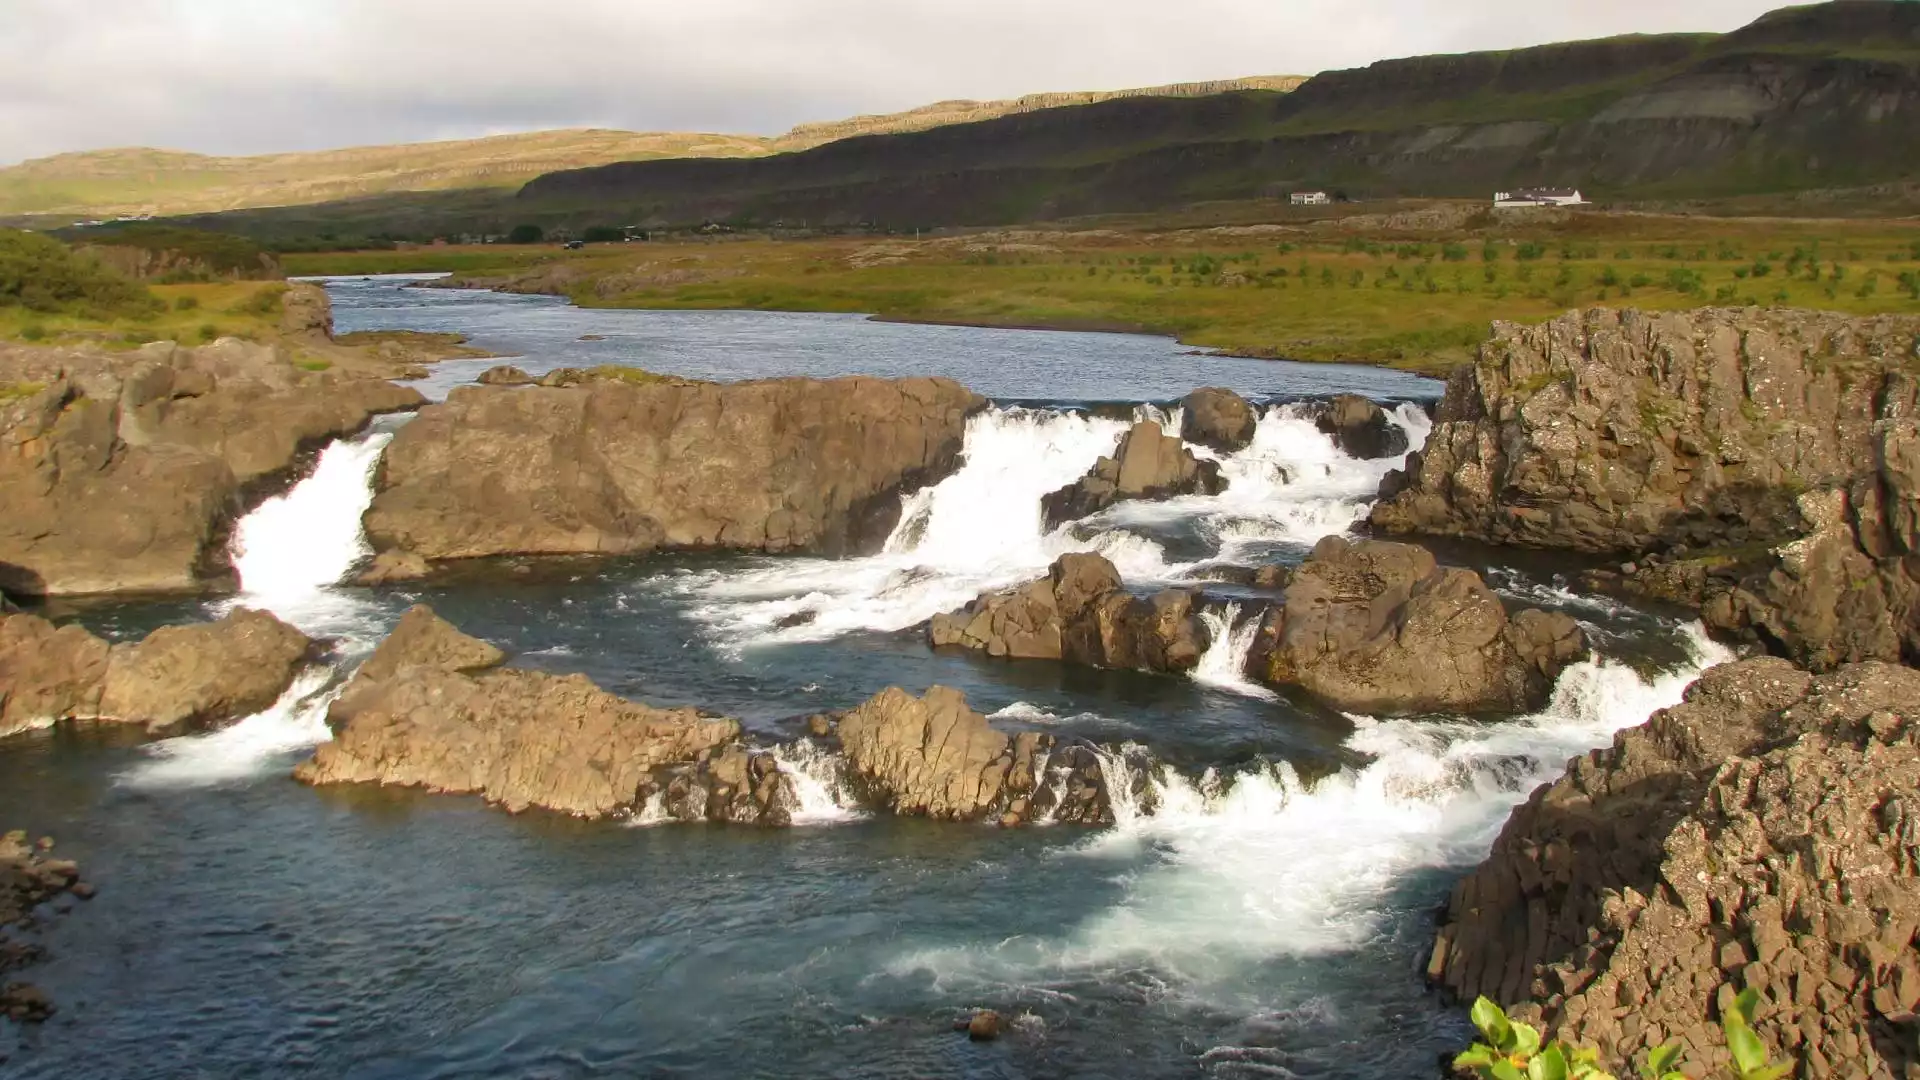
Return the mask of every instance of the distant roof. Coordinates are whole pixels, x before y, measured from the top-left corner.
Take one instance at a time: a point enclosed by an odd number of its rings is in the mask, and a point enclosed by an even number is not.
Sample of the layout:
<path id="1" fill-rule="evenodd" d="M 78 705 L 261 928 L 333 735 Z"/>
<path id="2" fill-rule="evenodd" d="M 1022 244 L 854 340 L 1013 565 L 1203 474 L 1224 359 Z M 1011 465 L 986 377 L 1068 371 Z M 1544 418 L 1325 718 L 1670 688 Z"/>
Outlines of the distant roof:
<path id="1" fill-rule="evenodd" d="M 1515 197 L 1553 197 L 1560 198 L 1571 197 L 1579 194 L 1578 189 L 1566 188 L 1522 188 L 1513 193 Z"/>

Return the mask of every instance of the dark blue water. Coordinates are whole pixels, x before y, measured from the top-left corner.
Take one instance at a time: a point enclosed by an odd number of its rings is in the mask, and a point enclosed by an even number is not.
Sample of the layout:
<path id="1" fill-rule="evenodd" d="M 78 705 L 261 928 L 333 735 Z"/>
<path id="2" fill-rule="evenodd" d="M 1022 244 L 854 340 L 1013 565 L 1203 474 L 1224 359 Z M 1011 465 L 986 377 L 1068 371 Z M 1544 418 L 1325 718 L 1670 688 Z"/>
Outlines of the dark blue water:
<path id="1" fill-rule="evenodd" d="M 909 552 L 828 567 L 806 560 L 704 558 L 494 567 L 485 577 L 426 588 L 327 591 L 307 613 L 363 650 L 416 601 L 510 650 L 524 666 L 587 673 L 613 691 L 662 704 L 690 703 L 734 715 L 768 739 L 794 735 L 805 715 L 854 705 L 886 686 L 956 685 L 1000 724 L 1087 736 L 1152 776 L 1155 799 L 1107 830 L 940 825 L 875 817 L 780 831 L 700 826 L 632 827 L 503 814 L 472 800 L 368 789 L 308 790 L 287 777 L 304 750 L 263 750 L 242 735 L 290 729 L 252 720 L 222 735 L 138 747 L 67 729 L 0 742 L 0 825 L 52 834 L 102 890 L 40 933 L 54 958 L 29 974 L 62 1005 L 56 1021 L 35 1029 L 0 1026 L 0 1076 L 11 1078 L 834 1077 L 1292 1077 L 1347 1080 L 1423 1076 L 1464 1038 L 1464 1021 L 1421 986 L 1432 909 L 1532 783 L 1678 689 L 1614 664 L 1587 667 L 1541 719 L 1500 725 L 1441 718 L 1379 722 L 1192 679 L 1091 671 L 930 651 L 916 626 L 887 627 L 924 584 Z M 1391 398 L 1430 388 L 1388 372 L 1186 357 L 1158 339 L 885 325 L 841 317 L 579 312 L 549 300 L 409 290 L 376 283 L 335 286 L 341 328 L 459 329 L 484 346 L 526 353 L 525 367 L 621 361 L 698 375 L 941 373 L 996 394 L 1057 400 L 1168 400 L 1206 382 L 1279 397 L 1346 388 Z M 1210 555 L 1298 559 L 1318 510 L 1339 505 L 1337 484 L 1317 499 L 1273 508 L 1224 501 L 1092 529 L 1146 585 Z M 1609 649 L 1650 669 L 1686 663 L 1673 623 L 1553 590 L 1544 576 L 1512 575 L 1505 587 L 1610 628 Z M 118 638 L 216 611 L 212 604 L 176 601 L 66 607 L 55 612 Z M 832 633 L 757 631 L 757 614 L 806 594 L 824 620 L 845 608 L 871 612 Z M 971 1044 L 951 1023 L 978 1006 L 1017 1018 L 1002 1042 Z"/>

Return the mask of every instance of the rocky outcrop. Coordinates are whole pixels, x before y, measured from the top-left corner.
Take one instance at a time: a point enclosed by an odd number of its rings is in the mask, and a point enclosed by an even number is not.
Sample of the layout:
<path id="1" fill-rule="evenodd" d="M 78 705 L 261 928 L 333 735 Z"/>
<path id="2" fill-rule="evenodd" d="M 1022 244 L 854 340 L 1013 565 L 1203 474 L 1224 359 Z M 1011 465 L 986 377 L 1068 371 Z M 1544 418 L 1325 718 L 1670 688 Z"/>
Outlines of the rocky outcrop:
<path id="1" fill-rule="evenodd" d="M 1465 536 L 1490 542 L 1624 554 L 1636 564 L 1621 587 L 1630 587 L 1651 562 L 1683 564 L 1647 586 L 1685 592 L 1716 628 L 1745 635 L 1820 670 L 1865 659 L 1920 658 L 1920 536 L 1920 381 L 1913 373 L 1920 318 L 1855 318 L 1819 312 L 1708 310 L 1663 315 L 1595 310 L 1531 328 L 1501 324 L 1477 362 L 1452 379 L 1425 450 L 1387 481 L 1371 521 L 1381 531 Z"/>
<path id="2" fill-rule="evenodd" d="M 299 368 L 283 349 L 230 340 L 192 350 L 163 342 L 124 354 L 0 345 L 0 506 L 0 589 L 26 596 L 199 589 L 222 585 L 231 577 L 224 546 L 230 526 L 252 495 L 287 477 L 307 453 L 332 438 L 358 431 L 374 415 L 411 408 L 423 402 L 417 392 L 377 379 L 346 378 Z"/>
<path id="3" fill-rule="evenodd" d="M 984 594 L 963 610 L 934 617 L 928 632 L 934 646 L 955 645 L 1003 658 L 1061 660 L 1102 668 L 1176 672 L 1194 668 L 1210 643 L 1207 630 L 1199 618 L 1198 595 L 1186 590 L 1166 590 L 1146 599 L 1125 592 L 1117 570 L 1102 556 L 1088 554 L 1063 556 L 1052 567 L 1049 576 L 1012 591 Z"/>
<path id="4" fill-rule="evenodd" d="M 1140 421 L 1122 437 L 1113 456 L 1100 458 L 1089 474 L 1073 484 L 1042 497 L 1043 519 L 1047 529 L 1101 512 L 1122 500 L 1158 499 L 1195 494 L 1216 495 L 1226 487 L 1216 462 L 1198 460 L 1179 438 L 1166 435 L 1156 422 Z"/>
<path id="5" fill-rule="evenodd" d="M 992 727 L 985 717 L 971 709 L 961 691 L 935 685 L 919 699 L 898 688 L 889 689 L 839 718 L 835 729 L 854 779 L 865 787 L 870 801 L 896 814 L 950 820 L 992 819 L 1007 827 L 1040 820 L 1095 824 L 1112 820 L 1111 803 L 1097 756 L 1085 745 L 1060 747 L 1050 735 L 1030 731 L 1011 736 Z"/>
<path id="6" fill-rule="evenodd" d="M 1392 422 L 1385 410 L 1372 400 L 1359 395 L 1341 394 L 1318 406 L 1315 421 L 1317 429 L 1331 437 L 1336 446 L 1349 456 L 1361 459 L 1376 459 L 1396 457 L 1407 452 L 1410 445 L 1406 431 Z"/>
<path id="7" fill-rule="evenodd" d="M 16 831 L 0 836 L 0 1016 L 18 1023 L 40 1022 L 49 1018 L 55 1010 L 47 994 L 28 984 L 8 980 L 7 976 L 44 958 L 43 950 L 31 942 L 13 936 L 13 930 L 28 923 L 39 906 L 65 893 L 87 900 L 95 894 L 92 886 L 80 880 L 79 866 L 69 860 L 50 858 L 53 841 L 43 837 L 37 845 L 29 846 L 26 833 Z"/>
<path id="8" fill-rule="evenodd" d="M 1567 616 L 1527 608 L 1509 617 L 1500 599 L 1470 570 L 1439 567 L 1431 553 L 1417 546 L 1377 541 L 1351 541 L 1337 536 L 1324 538 L 1289 580 L 1284 602 L 1269 609 L 1250 657 L 1250 676 L 1275 687 L 1298 687 L 1343 710 L 1375 714 L 1524 711 L 1541 705 L 1560 671 L 1587 651 L 1579 625 Z"/>
<path id="9" fill-rule="evenodd" d="M 1712 1020 L 1741 989 L 1761 994 L 1754 1024 L 1774 1058 L 1795 1057 L 1802 1076 L 1903 1078 L 1920 1065 L 1912 1033 L 1920 1003 L 1920 877 L 1920 725 L 1920 671 L 1875 663 L 1851 665 L 1817 678 L 1777 658 L 1713 668 L 1689 690 L 1685 702 L 1616 737 L 1612 747 L 1575 760 L 1567 777 L 1541 789 L 1512 815 L 1485 864 L 1456 886 L 1428 966 L 1431 979 L 1462 997 L 1485 994 L 1543 1022 L 1550 1033 L 1599 1050 L 1624 1076 L 1643 1050 L 1679 1038 L 1690 1063 L 1712 1071 L 1728 1061 Z"/>
<path id="10" fill-rule="evenodd" d="M 484 386 L 525 386 L 534 384 L 535 380 L 523 370 L 511 365 L 500 365 L 487 370 L 478 377 L 477 382 Z"/>
<path id="11" fill-rule="evenodd" d="M 63 720 L 89 720 L 142 725 L 152 734 L 222 726 L 268 708 L 283 695 L 319 648 L 314 641 L 266 613 L 240 609 L 216 623 L 159 628 L 142 641 L 111 646 L 78 626 L 55 627 L 40 617 L 22 614 L 0 616 L 0 738 Z"/>
<path id="12" fill-rule="evenodd" d="M 497 666 L 505 659 L 495 648 L 459 633 L 425 608 L 415 608 L 364 665 L 331 708 L 328 719 L 337 736 L 297 769 L 296 777 L 312 785 L 363 783 L 424 788 L 436 792 L 479 794 L 515 813 L 537 807 L 591 819 L 621 815 L 639 809 L 653 789 L 655 769 L 698 760 L 738 738 L 738 722 L 705 716 L 692 709 L 656 709 L 607 694 L 583 675 L 561 676 Z"/>
<path id="13" fill-rule="evenodd" d="M 461 387 L 401 430 L 386 453 L 376 499 L 364 520 L 375 549 L 445 560 L 512 554 L 631 554 L 660 548 L 847 553 L 874 549 L 898 521 L 901 493 L 942 478 L 958 466 L 966 418 L 985 402 L 948 379 L 785 379 L 733 384 L 639 383 L 607 378 L 568 388 Z"/>
<path id="14" fill-rule="evenodd" d="M 1185 442 L 1209 447 L 1221 453 L 1233 453 L 1244 449 L 1252 443 L 1259 419 L 1254 409 L 1246 400 L 1230 390 L 1209 387 L 1193 391 L 1180 402 L 1183 410 L 1180 436 Z"/>

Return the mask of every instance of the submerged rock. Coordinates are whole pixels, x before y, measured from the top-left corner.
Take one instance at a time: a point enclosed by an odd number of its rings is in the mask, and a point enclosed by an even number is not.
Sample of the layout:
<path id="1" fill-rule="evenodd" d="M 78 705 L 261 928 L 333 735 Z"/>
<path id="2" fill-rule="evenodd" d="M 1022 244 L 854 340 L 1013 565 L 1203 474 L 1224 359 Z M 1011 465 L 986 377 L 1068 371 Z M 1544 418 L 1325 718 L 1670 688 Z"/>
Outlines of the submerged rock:
<path id="1" fill-rule="evenodd" d="M 1715 667 L 1688 690 L 1685 702 L 1616 737 L 1612 747 L 1574 760 L 1570 772 L 1514 811 L 1488 859 L 1454 889 L 1432 952 L 1429 978 L 1464 999 L 1484 994 L 1538 1021 L 1553 1035 L 1596 1049 L 1623 1075 L 1642 1051 L 1676 1038 L 1687 1043 L 1687 1061 L 1712 1072 L 1728 1059 L 1713 1019 L 1742 988 L 1761 994 L 1754 1024 L 1772 1058 L 1795 1057 L 1806 1074 L 1897 1079 L 1920 1067 L 1911 1031 L 1920 1005 L 1920 876 L 1920 713 L 1920 671 L 1876 663 L 1848 666 L 1818 678 L 1778 658 Z"/>
<path id="2" fill-rule="evenodd" d="M 328 720 L 337 736 L 295 771 L 298 778 L 313 785 L 359 783 L 419 787 L 438 792 L 479 794 L 513 812 L 539 807 L 582 817 L 606 817 L 633 811 L 644 802 L 655 769 L 693 760 L 737 738 L 740 726 L 733 720 L 704 716 L 690 708 L 656 709 L 606 693 L 583 675 L 561 676 L 497 666 L 505 659 L 496 648 L 458 632 L 426 608 L 416 606 L 359 671 L 330 710 Z"/>
<path id="3" fill-rule="evenodd" d="M 53 844 L 43 837 L 37 846 L 28 846 L 25 833 L 16 831 L 0 836 L 0 1015 L 17 1023 L 37 1023 L 50 1018 L 56 1010 L 50 998 L 36 986 L 6 980 L 6 976 L 44 958 L 41 948 L 3 933 L 26 922 L 38 907 L 66 892 L 83 899 L 94 895 L 93 888 L 81 880 L 79 867 L 71 861 L 49 857 Z"/>
<path id="4" fill-rule="evenodd" d="M 306 453 L 328 440 L 360 429 L 376 414 L 413 408 L 425 401 L 416 391 L 376 379 L 305 370 L 286 349 L 228 340 L 191 350 L 160 342 L 127 354 L 0 345 L 0 507 L 0 589 L 22 596 L 200 589 L 221 584 L 231 576 L 223 543 L 248 494 L 291 472 Z"/>
<path id="5" fill-rule="evenodd" d="M 1166 435 L 1156 422 L 1140 421 L 1121 438 L 1113 457 L 1102 457 L 1082 480 L 1042 497 L 1044 528 L 1051 530 L 1068 521 L 1094 515 L 1123 500 L 1158 499 L 1194 494 L 1215 495 L 1226 488 L 1217 463 L 1196 458 L 1179 438 Z"/>
<path id="6" fill-rule="evenodd" d="M 112 646 L 77 626 L 58 627 L 33 615 L 0 616 L 0 737 L 63 720 L 93 720 L 143 725 L 154 734 L 222 726 L 263 710 L 275 703 L 314 656 L 318 644 L 271 615 L 242 608 L 215 623 L 160 628 L 140 642 Z"/>
<path id="7" fill-rule="evenodd" d="M 441 560 L 507 555 L 632 554 L 660 548 L 849 553 L 874 550 L 898 522 L 901 494 L 942 478 L 958 466 L 966 420 L 985 401 L 948 379 L 793 378 L 730 384 L 593 380 L 573 388 L 526 390 L 462 386 L 399 432 L 389 449 L 366 525 L 375 550 Z"/>
<path id="8" fill-rule="evenodd" d="M 1385 410 L 1372 400 L 1359 395 L 1341 394 L 1321 405 L 1315 418 L 1316 428 L 1330 437 L 1342 452 L 1359 459 L 1377 459 L 1395 457 L 1408 451 L 1410 443 L 1406 432 L 1391 420 Z"/>
<path id="9" fill-rule="evenodd" d="M 1920 658 L 1920 382 L 1911 371 L 1920 317 L 1858 318 L 1816 311 L 1705 310 L 1663 314 L 1593 310 L 1529 328 L 1500 323 L 1476 363 L 1451 379 L 1426 448 L 1386 482 L 1370 520 L 1385 532 L 1457 535 L 1485 541 L 1623 555 L 1636 566 L 1618 586 L 1682 587 L 1679 599 L 1699 606 L 1712 628 L 1744 636 L 1819 670 L 1866 659 Z M 1654 553 L 1691 566 L 1642 575 Z"/>
<path id="10" fill-rule="evenodd" d="M 1015 590 L 984 594 L 963 610 L 934 617 L 928 632 L 932 645 L 958 645 L 1002 658 L 1062 660 L 1102 668 L 1176 672 L 1194 668 L 1209 644 L 1209 636 L 1198 615 L 1197 594 L 1186 590 L 1167 590 L 1142 600 L 1125 591 L 1116 568 L 1102 556 L 1078 553 L 1057 559 L 1048 577 Z"/>
<path id="11" fill-rule="evenodd" d="M 1258 417 L 1253 407 L 1243 398 L 1230 390 L 1209 387 L 1194 391 L 1181 401 L 1183 412 L 1180 436 L 1186 442 L 1209 447 L 1223 454 L 1238 452 L 1251 444 L 1257 428 Z"/>
<path id="12" fill-rule="evenodd" d="M 1297 686 L 1343 710 L 1380 714 L 1411 714 L 1444 711 L 1525 711 L 1542 705 L 1559 671 L 1585 653 L 1584 635 L 1571 617 L 1527 608 L 1510 617 L 1499 598 L 1470 570 L 1439 567 L 1431 553 L 1417 546 L 1377 541 L 1351 541 L 1337 536 L 1324 538 L 1289 580 L 1284 602 L 1269 609 L 1249 661 L 1251 676 L 1275 687 Z"/>

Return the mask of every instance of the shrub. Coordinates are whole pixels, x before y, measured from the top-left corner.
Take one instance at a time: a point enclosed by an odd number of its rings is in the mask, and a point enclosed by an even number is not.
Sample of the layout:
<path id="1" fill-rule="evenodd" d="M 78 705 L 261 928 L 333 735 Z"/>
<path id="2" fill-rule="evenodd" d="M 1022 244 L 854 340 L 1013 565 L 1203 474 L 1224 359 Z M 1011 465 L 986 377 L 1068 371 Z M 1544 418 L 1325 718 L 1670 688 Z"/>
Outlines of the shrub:
<path id="1" fill-rule="evenodd" d="M 1613 266 L 1609 265 L 1603 268 L 1597 278 L 1597 283 L 1605 288 L 1613 288 L 1620 285 L 1621 279 Z"/>
<path id="2" fill-rule="evenodd" d="M 609 226 L 590 226 L 583 231 L 581 238 L 585 243 L 617 243 L 624 241 L 625 235 L 623 228 Z"/>
<path id="3" fill-rule="evenodd" d="M 47 332 L 43 325 L 36 323 L 31 323 L 22 328 L 21 335 L 24 340 L 31 342 L 37 342 L 45 339 Z"/>
<path id="4" fill-rule="evenodd" d="M 1545 245 L 1537 242 L 1529 242 L 1520 245 L 1516 251 L 1516 260 L 1521 261 L 1534 261 L 1543 258 L 1546 253 Z"/>
<path id="5" fill-rule="evenodd" d="M 200 305 L 199 299 L 194 296 L 181 296 L 176 299 L 173 305 L 174 310 L 182 312 L 196 310 Z"/>
<path id="6" fill-rule="evenodd" d="M 150 314 L 161 305 L 143 286 L 95 261 L 79 255 L 52 238 L 15 230 L 0 229 L 0 307 L 17 306 L 44 313 L 64 313 L 103 318 Z"/>
<path id="7" fill-rule="evenodd" d="M 177 283 L 214 278 L 258 278 L 279 276 L 278 264 L 255 241 L 236 235 L 170 226 L 136 224 L 89 231 L 82 247 L 128 248 L 160 256 L 179 267 L 162 277 L 162 282 Z"/>
<path id="8" fill-rule="evenodd" d="M 1447 243 L 1442 246 L 1441 254 L 1444 261 L 1451 262 L 1464 262 L 1469 258 L 1469 252 L 1465 245 L 1457 243 Z"/>
<path id="9" fill-rule="evenodd" d="M 230 309 L 232 313 L 237 314 L 263 317 L 273 315 L 281 310 L 283 299 L 287 291 L 287 286 L 277 285 L 258 289 Z"/>
<path id="10" fill-rule="evenodd" d="M 217 339 L 220 335 L 219 327 L 216 324 L 208 323 L 202 325 L 198 331 L 198 335 L 201 341 L 206 342 L 211 342 Z"/>
<path id="11" fill-rule="evenodd" d="M 1572 1048 L 1558 1041 L 1544 1042 L 1537 1028 L 1512 1021 L 1493 1001 L 1481 996 L 1471 1010 L 1471 1020 L 1484 1037 L 1452 1062 L 1456 1071 L 1468 1070 L 1485 1080 L 1615 1080 L 1612 1075 L 1601 1068 L 1595 1050 Z M 1797 1068 L 1794 1062 L 1769 1063 L 1765 1047 L 1751 1026 L 1751 1018 L 1759 999 L 1756 990 L 1749 989 L 1741 993 L 1722 1018 L 1722 1028 L 1733 1062 L 1731 1080 L 1782 1080 Z M 1682 1045 L 1676 1041 L 1651 1050 L 1639 1070 L 1642 1080 L 1691 1080 L 1682 1070 Z"/>
<path id="12" fill-rule="evenodd" d="M 507 236 L 507 243 L 519 245 L 536 244 L 541 242 L 544 238 L 544 230 L 539 226 L 531 224 L 521 224 L 512 228 Z"/>

